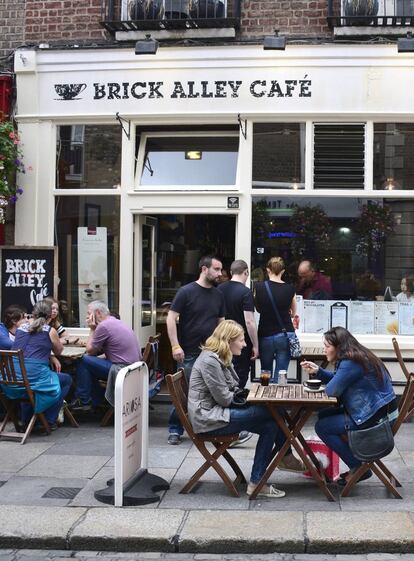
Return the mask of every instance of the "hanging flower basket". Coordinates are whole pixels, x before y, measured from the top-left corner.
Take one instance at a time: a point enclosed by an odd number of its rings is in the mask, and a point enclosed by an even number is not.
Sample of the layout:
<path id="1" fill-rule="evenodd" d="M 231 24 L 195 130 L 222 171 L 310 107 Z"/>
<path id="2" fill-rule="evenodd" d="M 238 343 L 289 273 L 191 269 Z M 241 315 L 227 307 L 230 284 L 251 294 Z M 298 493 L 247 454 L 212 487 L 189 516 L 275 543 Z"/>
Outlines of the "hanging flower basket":
<path id="1" fill-rule="evenodd" d="M 12 122 L 8 121 L 0 122 L 0 223 L 4 223 L 5 217 L 5 207 L 11 203 L 15 203 L 18 197 L 23 193 L 23 189 L 16 183 L 16 172 L 25 173 L 25 167 L 23 163 L 20 139 L 16 131 Z"/>
<path id="2" fill-rule="evenodd" d="M 300 257 L 308 254 L 310 255 L 320 248 L 326 249 L 330 242 L 332 231 L 332 226 L 329 217 L 320 205 L 314 206 L 309 205 L 300 207 L 302 206 L 295 205 L 293 213 L 290 220 L 291 230 L 295 235 L 292 241 L 292 249 L 296 255 Z"/>
<path id="3" fill-rule="evenodd" d="M 392 212 L 388 206 L 384 206 L 374 203 L 361 206 L 361 213 L 359 218 L 356 222 L 356 230 L 359 240 L 356 246 L 356 254 L 368 256 L 372 253 L 379 253 L 388 236 L 394 233 L 395 226 Z"/>

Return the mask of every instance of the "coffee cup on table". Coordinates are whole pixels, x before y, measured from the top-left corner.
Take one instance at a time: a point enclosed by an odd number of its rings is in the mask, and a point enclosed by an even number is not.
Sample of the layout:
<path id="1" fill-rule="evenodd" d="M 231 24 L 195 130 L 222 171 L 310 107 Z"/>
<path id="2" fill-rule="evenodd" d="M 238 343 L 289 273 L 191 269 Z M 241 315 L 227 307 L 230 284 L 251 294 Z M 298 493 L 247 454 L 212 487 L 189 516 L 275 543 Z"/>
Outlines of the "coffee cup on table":
<path id="1" fill-rule="evenodd" d="M 317 390 L 321 387 L 322 383 L 323 382 L 319 379 L 313 378 L 307 380 L 306 385 L 311 389 Z"/>

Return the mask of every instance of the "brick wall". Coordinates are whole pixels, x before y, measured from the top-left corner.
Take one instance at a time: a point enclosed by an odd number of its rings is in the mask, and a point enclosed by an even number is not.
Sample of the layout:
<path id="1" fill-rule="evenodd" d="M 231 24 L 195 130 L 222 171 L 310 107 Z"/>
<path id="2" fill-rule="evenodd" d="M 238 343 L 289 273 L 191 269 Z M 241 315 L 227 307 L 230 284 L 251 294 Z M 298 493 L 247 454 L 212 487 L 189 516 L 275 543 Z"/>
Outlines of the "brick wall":
<path id="1" fill-rule="evenodd" d="M 265 34 L 271 34 L 274 29 L 279 29 L 282 35 L 303 35 L 307 36 L 324 35 L 331 35 L 327 25 L 327 4 L 326 0 L 252 0 L 242 1 L 241 26 L 241 38 L 248 38 L 261 37 Z"/>
<path id="2" fill-rule="evenodd" d="M 8 67 L 7 61 L 3 59 L 12 52 L 17 47 L 23 43 L 24 25 L 24 12 L 25 0 L 0 0 L 0 69 Z"/>
<path id="3" fill-rule="evenodd" d="M 105 39 L 105 32 L 99 24 L 101 17 L 101 0 L 26 0 L 25 27 L 25 39 L 26 43 L 36 42 L 70 42 L 77 41 L 86 42 L 101 41 Z"/>

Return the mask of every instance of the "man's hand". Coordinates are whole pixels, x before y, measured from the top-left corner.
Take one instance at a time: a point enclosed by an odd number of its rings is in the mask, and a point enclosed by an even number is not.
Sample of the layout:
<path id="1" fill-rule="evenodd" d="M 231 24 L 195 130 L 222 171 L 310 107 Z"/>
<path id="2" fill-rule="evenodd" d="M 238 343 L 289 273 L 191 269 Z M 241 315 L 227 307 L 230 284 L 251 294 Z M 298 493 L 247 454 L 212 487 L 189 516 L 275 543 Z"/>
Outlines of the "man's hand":
<path id="1" fill-rule="evenodd" d="M 251 355 L 250 360 L 252 361 L 258 358 L 259 358 L 259 353 L 258 348 L 253 346 Z"/>
<path id="2" fill-rule="evenodd" d="M 61 364 L 59 360 L 58 360 L 56 356 L 50 356 L 50 365 L 52 369 L 58 373 L 62 372 L 61 371 Z"/>
<path id="3" fill-rule="evenodd" d="M 172 348 L 172 355 L 174 359 L 177 363 L 181 363 L 184 361 L 185 355 L 183 349 L 178 345 L 177 345 Z"/>
<path id="4" fill-rule="evenodd" d="M 86 319 L 86 323 L 88 327 L 92 330 L 95 330 L 97 325 L 95 315 L 94 313 L 89 313 Z"/>

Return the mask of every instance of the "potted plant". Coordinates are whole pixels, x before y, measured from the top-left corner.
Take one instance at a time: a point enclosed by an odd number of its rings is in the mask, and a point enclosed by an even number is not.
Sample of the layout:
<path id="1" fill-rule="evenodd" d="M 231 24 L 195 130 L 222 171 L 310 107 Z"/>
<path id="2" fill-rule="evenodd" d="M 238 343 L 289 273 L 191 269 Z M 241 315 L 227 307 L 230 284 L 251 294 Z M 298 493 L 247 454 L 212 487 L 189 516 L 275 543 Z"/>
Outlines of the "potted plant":
<path id="1" fill-rule="evenodd" d="M 321 249 L 326 251 L 330 243 L 332 232 L 332 227 L 330 219 L 323 208 L 319 205 L 308 205 L 304 206 L 294 205 L 294 211 L 290 219 L 290 227 L 295 236 L 292 240 L 291 246 L 294 253 L 297 257 L 302 257 L 308 255 L 317 255 Z"/>
<path id="2" fill-rule="evenodd" d="M 376 16 L 378 12 L 378 6 L 379 8 L 378 0 L 344 0 L 343 7 L 343 12 L 344 16 L 347 16 L 346 25 L 359 25 L 359 26 L 371 24 L 373 20 L 372 16 Z"/>
<path id="3" fill-rule="evenodd" d="M 360 255 L 369 256 L 373 253 L 378 253 L 381 249 L 388 235 L 390 235 L 394 232 L 395 226 L 393 213 L 388 206 L 383 206 L 376 203 L 369 203 L 371 204 L 362 205 L 360 217 L 356 221 L 356 231 L 359 237 L 358 243 L 356 245 L 356 252 Z"/>
<path id="4" fill-rule="evenodd" d="M 16 184 L 16 172 L 25 173 L 25 167 L 22 160 L 22 153 L 20 139 L 16 131 L 12 122 L 8 121 L 4 121 L 0 123 L 0 224 L 4 223 L 5 219 L 5 208 L 10 203 L 15 203 L 18 197 L 23 193 L 23 189 Z"/>

